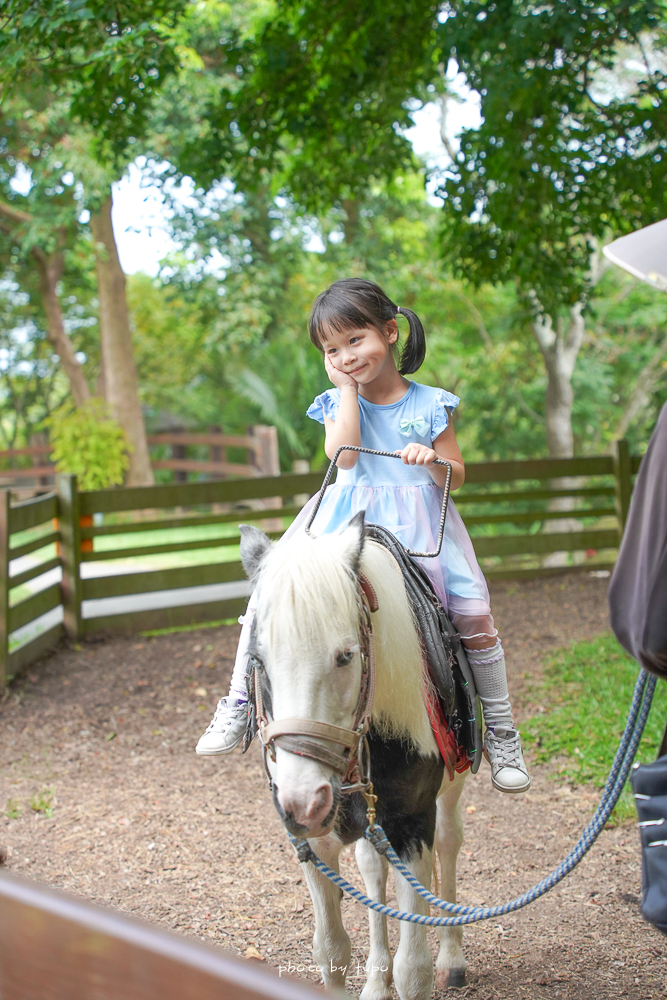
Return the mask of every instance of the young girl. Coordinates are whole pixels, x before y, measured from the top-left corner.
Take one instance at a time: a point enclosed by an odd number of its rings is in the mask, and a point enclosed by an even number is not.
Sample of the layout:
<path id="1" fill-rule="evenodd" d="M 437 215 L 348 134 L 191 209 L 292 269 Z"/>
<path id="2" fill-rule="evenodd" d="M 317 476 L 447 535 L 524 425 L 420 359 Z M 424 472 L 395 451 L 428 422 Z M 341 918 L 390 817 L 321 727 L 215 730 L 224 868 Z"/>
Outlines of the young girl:
<path id="1" fill-rule="evenodd" d="M 325 453 L 331 458 L 343 443 L 399 453 L 403 462 L 350 452 L 340 454 L 336 483 L 328 489 L 313 526 L 318 534 L 342 529 L 354 514 L 364 509 L 367 521 L 385 526 L 408 548 L 419 551 L 435 550 L 446 469 L 432 464 L 439 457 L 452 463 L 452 490 L 464 484 L 464 466 L 450 417 L 460 399 L 452 393 L 407 380 L 403 375 L 417 372 L 425 357 L 425 339 L 422 325 L 413 311 L 396 306 L 375 283 L 361 279 L 338 280 L 315 300 L 310 322 L 310 339 L 323 354 L 326 371 L 334 387 L 316 398 L 307 413 L 326 427 Z M 503 650 L 490 611 L 488 589 L 459 513 L 450 501 L 440 557 L 420 560 L 464 643 L 482 706 L 485 724 L 484 748 L 495 788 L 505 792 L 526 792 L 530 784 L 510 706 Z M 238 745 L 246 728 L 247 710 L 244 680 L 250 627 L 255 610 L 252 596 L 245 616 L 229 696 L 220 700 L 213 720 L 196 747 L 199 754 L 227 753 Z M 396 316 L 403 316 L 409 324 L 409 334 L 397 368 L 394 351 L 399 337 Z M 302 529 L 312 507 L 313 500 L 303 510 L 284 537 Z"/>

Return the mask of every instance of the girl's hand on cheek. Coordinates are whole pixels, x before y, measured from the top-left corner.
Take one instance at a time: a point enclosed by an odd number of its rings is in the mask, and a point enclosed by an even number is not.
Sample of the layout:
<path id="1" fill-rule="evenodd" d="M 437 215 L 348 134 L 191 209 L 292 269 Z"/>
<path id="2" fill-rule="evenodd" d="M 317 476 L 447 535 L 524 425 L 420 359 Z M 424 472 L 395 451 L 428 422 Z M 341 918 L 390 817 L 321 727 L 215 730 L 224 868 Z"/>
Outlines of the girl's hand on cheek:
<path id="1" fill-rule="evenodd" d="M 357 389 L 358 385 L 354 378 L 336 368 L 330 358 L 326 353 L 324 356 L 325 370 L 330 380 L 337 388 L 350 387 Z"/>
<path id="2" fill-rule="evenodd" d="M 438 459 L 438 455 L 434 449 L 415 443 L 410 443 L 398 453 L 405 464 L 416 465 L 427 465 L 431 464 Z"/>

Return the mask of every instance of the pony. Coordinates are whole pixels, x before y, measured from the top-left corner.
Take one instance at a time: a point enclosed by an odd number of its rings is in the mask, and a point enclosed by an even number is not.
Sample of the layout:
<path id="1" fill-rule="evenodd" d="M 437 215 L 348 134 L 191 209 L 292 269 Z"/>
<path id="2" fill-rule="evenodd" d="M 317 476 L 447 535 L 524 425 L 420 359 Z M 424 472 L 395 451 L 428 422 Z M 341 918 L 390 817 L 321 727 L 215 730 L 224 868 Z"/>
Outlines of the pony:
<path id="1" fill-rule="evenodd" d="M 323 723 L 349 731 L 353 727 L 363 678 L 359 590 L 360 573 L 369 581 L 377 597 L 378 610 L 372 615 L 375 651 L 375 685 L 368 736 L 371 775 L 377 797 L 377 817 L 396 853 L 421 883 L 430 886 L 436 848 L 441 864 L 441 896 L 456 902 L 456 861 L 463 837 L 459 803 L 464 776 L 449 779 L 434 738 L 425 701 L 430 688 L 417 630 L 398 564 L 386 549 L 366 537 L 363 512 L 356 515 L 342 532 L 314 537 L 302 531 L 275 546 L 259 529 L 245 525 L 241 529 L 241 559 L 257 594 L 257 612 L 250 650 L 258 677 L 261 701 L 279 727 L 281 720 Z M 341 848 L 354 842 L 357 863 L 369 897 L 385 903 L 388 863 L 363 836 L 367 825 L 365 800 L 361 793 L 342 794 L 342 776 L 323 760 L 304 756 L 277 738 L 265 757 L 276 810 L 289 834 L 306 840 L 325 863 L 338 872 Z M 401 922 L 399 946 L 392 960 L 385 917 L 369 909 L 370 943 L 362 1000 L 390 1000 L 392 977 L 401 1000 L 428 1000 L 434 984 L 433 962 L 423 926 Z M 341 919 L 340 890 L 313 866 L 305 862 L 304 871 L 314 908 L 313 956 L 326 988 L 344 988 L 352 948 Z M 438 928 L 440 942 L 434 978 L 437 988 L 464 986 L 466 965 L 461 946 L 461 927 Z M 396 873 L 398 908 L 421 914 L 428 913 L 428 904 Z M 325 737 L 317 742 L 332 747 Z"/>

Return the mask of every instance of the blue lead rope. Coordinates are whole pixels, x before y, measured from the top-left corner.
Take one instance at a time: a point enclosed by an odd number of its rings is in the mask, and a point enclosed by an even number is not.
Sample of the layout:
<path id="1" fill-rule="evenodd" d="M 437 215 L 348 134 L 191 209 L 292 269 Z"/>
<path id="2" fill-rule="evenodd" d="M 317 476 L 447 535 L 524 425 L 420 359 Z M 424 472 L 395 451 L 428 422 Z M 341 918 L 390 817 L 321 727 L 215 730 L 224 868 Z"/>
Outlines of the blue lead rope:
<path id="1" fill-rule="evenodd" d="M 310 862 L 331 881 L 359 902 L 384 915 L 400 920 L 430 926 L 456 926 L 493 918 L 522 908 L 543 895 L 564 878 L 578 864 L 594 843 L 611 815 L 626 782 L 646 724 L 657 679 L 642 669 L 637 680 L 627 722 L 597 809 L 572 851 L 554 870 L 536 885 L 517 898 L 504 904 L 488 907 L 471 907 L 454 904 L 436 897 L 415 878 L 397 855 L 379 824 L 367 828 L 366 835 L 379 853 L 384 854 L 394 867 L 422 897 L 435 907 L 457 915 L 452 917 L 436 917 L 400 911 L 371 899 L 321 861 L 315 854 L 307 841 L 290 837 L 300 862 Z"/>

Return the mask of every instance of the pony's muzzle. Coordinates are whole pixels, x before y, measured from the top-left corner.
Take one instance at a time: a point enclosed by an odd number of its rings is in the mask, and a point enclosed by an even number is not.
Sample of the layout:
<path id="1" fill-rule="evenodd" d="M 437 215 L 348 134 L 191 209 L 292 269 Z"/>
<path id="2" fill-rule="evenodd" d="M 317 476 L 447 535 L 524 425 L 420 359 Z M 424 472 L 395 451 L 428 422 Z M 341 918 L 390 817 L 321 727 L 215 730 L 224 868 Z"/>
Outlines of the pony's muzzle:
<path id="1" fill-rule="evenodd" d="M 274 804 L 282 821 L 293 835 L 309 838 L 323 836 L 331 829 L 339 801 L 341 784 L 340 777 L 330 768 L 317 759 L 291 752 L 278 743 L 276 747 L 276 760 L 268 765 L 272 780 Z"/>
<path id="2" fill-rule="evenodd" d="M 331 782 L 323 781 L 314 786 L 286 786 L 282 788 L 274 783 L 274 803 L 284 825 L 292 835 L 302 837 L 317 837 L 326 835 L 330 831 L 335 819 L 339 797 Z"/>

